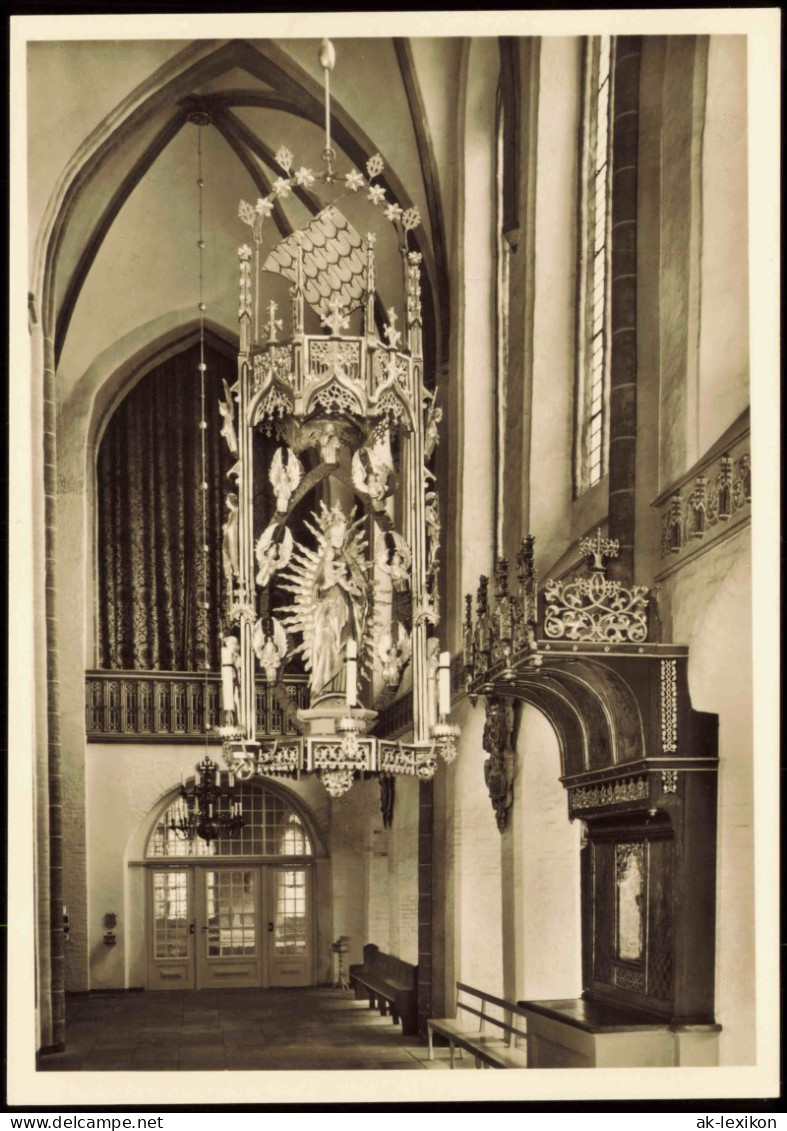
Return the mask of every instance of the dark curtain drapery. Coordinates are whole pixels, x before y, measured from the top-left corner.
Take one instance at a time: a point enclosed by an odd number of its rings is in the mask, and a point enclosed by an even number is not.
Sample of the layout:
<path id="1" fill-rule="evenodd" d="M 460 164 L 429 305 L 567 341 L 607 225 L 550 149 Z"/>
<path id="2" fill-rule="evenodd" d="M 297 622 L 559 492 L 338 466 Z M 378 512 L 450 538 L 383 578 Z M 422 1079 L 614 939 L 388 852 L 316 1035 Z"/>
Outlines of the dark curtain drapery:
<path id="1" fill-rule="evenodd" d="M 203 553 L 199 351 L 198 345 L 172 358 L 143 378 L 114 413 L 100 446 L 97 473 L 98 517 L 98 667 L 109 669 L 179 671 L 219 670 L 224 584 L 222 568 L 222 526 L 226 515 L 225 496 L 234 483 L 226 477 L 234 460 L 220 431 L 222 422 L 217 403 L 223 398 L 222 376 L 231 386 L 237 377 L 234 362 L 206 345 L 206 506 L 206 557 Z M 206 567 L 209 610 L 201 608 Z"/>

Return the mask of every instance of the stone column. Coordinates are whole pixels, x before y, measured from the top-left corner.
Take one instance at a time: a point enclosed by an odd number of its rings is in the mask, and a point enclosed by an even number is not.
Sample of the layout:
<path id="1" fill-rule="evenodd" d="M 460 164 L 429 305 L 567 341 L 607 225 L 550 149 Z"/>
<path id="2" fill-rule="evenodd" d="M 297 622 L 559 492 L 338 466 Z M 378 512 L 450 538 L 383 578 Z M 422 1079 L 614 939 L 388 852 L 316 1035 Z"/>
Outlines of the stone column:
<path id="1" fill-rule="evenodd" d="M 44 362 L 43 383 L 43 452 L 45 553 L 45 615 L 46 619 L 48 774 L 49 914 L 51 1023 L 51 1039 L 48 1046 L 53 1052 L 65 1048 L 64 954 L 62 876 L 62 795 L 57 611 L 56 607 L 57 459 L 57 434 L 54 345 L 50 338 L 43 339 Z"/>
<path id="2" fill-rule="evenodd" d="M 41 455 L 43 448 L 43 421 L 44 349 L 43 338 L 31 295 L 30 306 L 31 344 L 30 405 L 31 447 L 28 471 L 30 478 L 30 506 L 33 600 L 31 614 L 33 641 L 34 671 L 31 683 L 31 733 L 34 745 L 31 751 L 35 797 L 35 841 L 34 845 L 35 891 L 36 984 L 38 1022 L 37 1043 L 39 1048 L 52 1048 L 52 1018 L 50 940 L 49 809 L 49 778 L 47 736 L 47 651 L 44 494 Z"/>
<path id="3" fill-rule="evenodd" d="M 434 818 L 434 781 L 420 782 L 419 789 L 418 861 L 418 1022 L 419 1036 L 424 1040 L 427 1036 L 427 1019 L 432 1016 L 432 931 L 433 925 L 432 902 Z"/>

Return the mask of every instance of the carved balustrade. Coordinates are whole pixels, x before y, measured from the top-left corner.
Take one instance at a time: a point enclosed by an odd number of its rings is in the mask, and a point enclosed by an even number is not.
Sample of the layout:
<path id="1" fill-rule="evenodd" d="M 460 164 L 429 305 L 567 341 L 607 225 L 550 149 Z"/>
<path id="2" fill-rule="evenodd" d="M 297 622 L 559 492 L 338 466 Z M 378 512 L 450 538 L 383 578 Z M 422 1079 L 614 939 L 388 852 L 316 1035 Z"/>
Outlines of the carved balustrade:
<path id="1" fill-rule="evenodd" d="M 211 674 L 95 670 L 86 672 L 86 729 L 88 742 L 204 742 L 207 733 L 210 741 L 219 741 L 214 729 L 220 725 L 221 701 L 221 681 L 219 676 Z M 296 729 L 284 710 L 274 685 L 259 679 L 254 686 L 258 730 L 268 734 L 296 734 Z M 292 676 L 283 680 L 286 693 L 297 708 L 308 706 L 308 687 L 305 677 Z"/>

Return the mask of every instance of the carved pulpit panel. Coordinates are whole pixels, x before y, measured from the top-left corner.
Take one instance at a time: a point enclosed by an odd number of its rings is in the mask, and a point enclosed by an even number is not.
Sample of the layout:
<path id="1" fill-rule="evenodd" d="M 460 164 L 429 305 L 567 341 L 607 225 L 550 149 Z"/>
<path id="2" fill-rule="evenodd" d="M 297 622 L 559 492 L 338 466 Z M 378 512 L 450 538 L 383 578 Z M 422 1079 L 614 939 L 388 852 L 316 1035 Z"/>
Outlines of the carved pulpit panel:
<path id="1" fill-rule="evenodd" d="M 590 906 L 594 908 L 592 955 L 589 989 L 594 993 L 662 1013 L 670 1012 L 673 993 L 672 877 L 674 840 L 663 820 L 641 819 L 625 827 L 591 829 L 592 873 Z"/>

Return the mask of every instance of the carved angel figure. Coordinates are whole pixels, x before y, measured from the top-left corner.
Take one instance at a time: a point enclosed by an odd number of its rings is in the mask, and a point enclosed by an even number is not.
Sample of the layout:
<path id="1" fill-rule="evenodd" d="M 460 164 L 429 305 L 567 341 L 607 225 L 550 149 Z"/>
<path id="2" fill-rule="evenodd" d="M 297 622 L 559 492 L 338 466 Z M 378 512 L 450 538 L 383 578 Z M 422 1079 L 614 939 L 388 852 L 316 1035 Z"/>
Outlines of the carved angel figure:
<path id="1" fill-rule="evenodd" d="M 388 497 L 393 491 L 393 469 L 386 464 L 372 448 L 361 448 L 354 455 L 352 461 L 352 476 L 353 484 L 360 493 L 365 494 L 375 501 Z"/>
<path id="2" fill-rule="evenodd" d="M 297 487 L 303 475 L 303 468 L 299 460 L 292 450 L 286 447 L 276 449 L 271 463 L 269 478 L 276 495 L 278 513 L 286 513 L 290 498 Z"/>
<path id="3" fill-rule="evenodd" d="M 325 428 L 320 439 L 320 455 L 322 460 L 327 464 L 334 465 L 338 462 L 338 452 L 341 441 L 334 425 L 330 421 Z"/>
<path id="4" fill-rule="evenodd" d="M 425 459 L 429 459 L 432 455 L 439 442 L 440 437 L 438 428 L 443 416 L 443 411 L 442 407 L 436 405 L 436 392 L 432 398 L 427 414 L 424 442 L 424 455 Z"/>
<path id="5" fill-rule="evenodd" d="M 424 516 L 429 540 L 428 561 L 427 569 L 431 572 L 436 568 L 440 544 L 441 526 L 439 511 L 439 500 L 437 492 L 432 490 L 427 492 L 425 496 Z"/>
<path id="6" fill-rule="evenodd" d="M 221 435 L 225 436 L 231 455 L 238 455 L 238 443 L 234 420 L 234 405 L 232 395 L 227 380 L 223 379 L 225 400 L 217 402 L 222 419 Z"/>
<path id="7" fill-rule="evenodd" d="M 408 633 L 398 622 L 393 621 L 389 629 L 382 631 L 378 639 L 377 652 L 381 662 L 382 675 L 386 684 L 395 688 L 400 682 L 402 670 L 410 659 L 411 651 L 411 642 Z"/>
<path id="8" fill-rule="evenodd" d="M 293 547 L 293 539 L 291 531 L 285 528 L 280 539 L 275 537 L 279 525 L 274 522 L 270 524 L 257 541 L 255 545 L 255 555 L 259 568 L 256 578 L 257 583 L 264 588 L 268 585 L 274 573 L 287 566 L 291 558 Z"/>
<path id="9" fill-rule="evenodd" d="M 347 518 L 338 502 L 331 509 L 321 502 L 321 513 L 313 515 L 317 525 L 306 524 L 318 541 L 314 551 L 295 543 L 290 568 L 283 576 L 283 587 L 294 594 L 294 602 L 289 608 L 278 610 L 286 614 L 283 620 L 285 627 L 302 635 L 302 643 L 294 650 L 303 654 L 306 668 L 310 673 L 312 695 L 339 690 L 339 677 L 343 671 L 343 651 L 346 640 L 352 636 L 360 645 L 365 633 L 369 602 L 365 539 L 361 528 L 364 518 L 353 521 L 354 512 Z"/>
<path id="10" fill-rule="evenodd" d="M 281 623 L 274 618 L 258 618 L 254 628 L 252 638 L 252 647 L 268 682 L 275 682 L 288 649 L 288 637 Z"/>
<path id="11" fill-rule="evenodd" d="M 339 462 L 340 448 L 344 444 L 350 445 L 355 430 L 351 425 L 330 419 L 318 419 L 302 425 L 299 429 L 294 429 L 290 437 L 285 437 L 294 451 L 302 451 L 308 448 L 318 448 L 320 462 L 335 466 Z"/>
<path id="12" fill-rule="evenodd" d="M 227 517 L 223 527 L 223 537 L 222 554 L 223 568 L 229 591 L 232 592 L 233 578 L 239 574 L 239 532 L 238 495 L 234 492 L 229 492 L 226 497 L 226 505 L 228 509 Z"/>
<path id="13" fill-rule="evenodd" d="M 410 580 L 410 570 L 412 559 L 412 554 L 409 546 L 403 537 L 396 532 L 392 532 L 391 536 L 394 544 L 391 549 L 383 549 L 376 559 L 378 567 L 384 572 L 390 575 L 393 587 L 398 592 L 404 592 L 408 589 Z"/>

